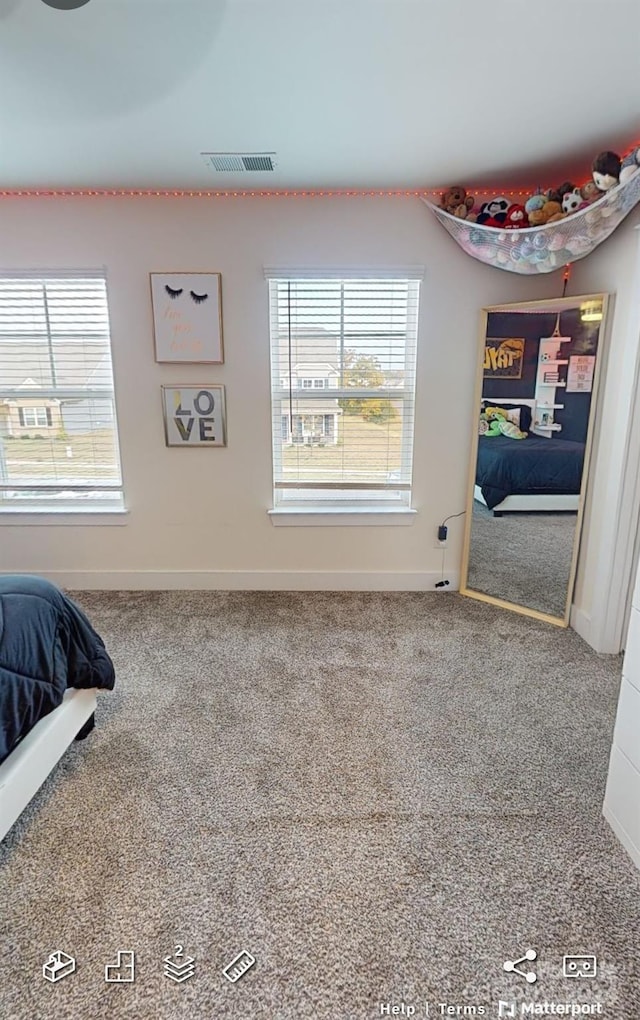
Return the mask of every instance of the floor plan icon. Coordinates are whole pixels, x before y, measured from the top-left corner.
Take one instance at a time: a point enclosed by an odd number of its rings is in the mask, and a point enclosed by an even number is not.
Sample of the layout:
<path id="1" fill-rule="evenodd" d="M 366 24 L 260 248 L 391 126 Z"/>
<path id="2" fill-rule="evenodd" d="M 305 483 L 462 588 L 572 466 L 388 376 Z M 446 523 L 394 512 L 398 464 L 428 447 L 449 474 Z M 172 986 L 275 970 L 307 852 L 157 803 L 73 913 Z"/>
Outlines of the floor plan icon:
<path id="1" fill-rule="evenodd" d="M 105 966 L 105 981 L 108 983 L 130 983 L 134 981 L 135 977 L 135 952 L 129 950 L 123 951 L 118 951 L 116 961 Z"/>

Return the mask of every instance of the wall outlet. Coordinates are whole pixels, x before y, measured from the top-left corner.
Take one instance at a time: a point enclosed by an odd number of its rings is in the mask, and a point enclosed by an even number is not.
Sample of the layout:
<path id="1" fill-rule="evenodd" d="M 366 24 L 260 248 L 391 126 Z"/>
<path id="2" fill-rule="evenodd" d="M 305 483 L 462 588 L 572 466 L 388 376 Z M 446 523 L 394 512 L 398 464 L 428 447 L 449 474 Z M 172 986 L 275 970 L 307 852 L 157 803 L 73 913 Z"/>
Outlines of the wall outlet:
<path id="1" fill-rule="evenodd" d="M 439 549 L 443 549 L 448 547 L 448 539 L 441 539 L 443 540 L 436 539 L 434 544 L 434 548 Z"/>

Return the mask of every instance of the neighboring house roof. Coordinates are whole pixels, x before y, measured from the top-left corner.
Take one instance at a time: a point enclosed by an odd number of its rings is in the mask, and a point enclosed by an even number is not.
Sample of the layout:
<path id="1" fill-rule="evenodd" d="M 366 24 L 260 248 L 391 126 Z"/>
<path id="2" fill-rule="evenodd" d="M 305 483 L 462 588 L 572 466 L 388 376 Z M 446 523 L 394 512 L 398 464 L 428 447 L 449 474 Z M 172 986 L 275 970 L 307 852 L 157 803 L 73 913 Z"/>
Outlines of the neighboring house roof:
<path id="1" fill-rule="evenodd" d="M 340 337 L 323 329 L 319 328 L 314 330 L 293 330 L 291 336 L 291 364 L 298 376 L 308 369 L 310 373 L 315 369 L 319 373 L 328 369 L 336 372 L 340 371 Z M 344 337 L 344 347 L 346 351 L 353 350 L 359 355 L 377 358 L 390 386 L 393 386 L 392 378 L 398 379 L 395 385 L 401 385 L 404 380 L 404 369 L 392 367 L 385 369 L 385 361 L 392 363 L 400 355 L 399 337 L 404 337 L 404 333 L 383 333 L 359 334 L 350 338 L 349 334 Z M 278 338 L 279 364 L 282 376 L 288 375 L 289 367 L 289 355 L 288 351 L 289 337 L 287 331 L 281 330 Z"/>
<path id="2" fill-rule="evenodd" d="M 294 398 L 292 402 L 292 413 L 295 415 L 311 415 L 340 414 L 344 413 L 339 405 L 337 400 L 328 399 L 316 401 L 307 400 L 303 401 L 298 401 Z M 289 411 L 288 400 L 283 406 L 282 415 L 288 415 Z"/>
<path id="3" fill-rule="evenodd" d="M 339 372 L 337 365 L 326 362 L 308 362 L 300 363 L 298 362 L 292 366 L 294 374 L 303 376 L 315 373 L 318 376 L 323 376 L 331 374 L 337 375 Z"/>
<path id="4" fill-rule="evenodd" d="M 112 385 L 109 345 L 103 341 L 95 342 L 56 343 L 54 350 L 54 365 L 56 381 L 59 386 L 71 387 L 97 385 Z M 18 343 L 0 340 L 0 390 L 33 387 L 52 388 L 53 380 L 50 351 L 47 342 Z"/>
<path id="5" fill-rule="evenodd" d="M 291 332 L 291 360 L 299 372 L 301 367 L 320 364 L 327 365 L 337 370 L 339 363 L 339 341 L 337 337 L 322 329 L 308 330 Z M 280 371 L 284 374 L 288 374 L 289 359 L 288 348 L 289 336 L 287 331 L 282 330 L 279 337 L 280 365 Z"/>

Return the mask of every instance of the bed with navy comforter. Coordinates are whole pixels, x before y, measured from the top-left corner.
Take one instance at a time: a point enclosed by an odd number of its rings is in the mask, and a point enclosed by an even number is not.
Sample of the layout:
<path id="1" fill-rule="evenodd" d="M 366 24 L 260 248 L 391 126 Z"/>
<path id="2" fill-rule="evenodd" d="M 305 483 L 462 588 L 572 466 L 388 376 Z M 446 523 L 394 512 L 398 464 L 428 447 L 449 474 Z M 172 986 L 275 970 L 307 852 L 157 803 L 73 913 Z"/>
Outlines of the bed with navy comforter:
<path id="1" fill-rule="evenodd" d="M 29 575 L 0 575 L 0 763 L 4 760 L 37 722 L 60 705 L 67 687 L 113 689 L 115 680 L 113 664 L 105 649 L 104 643 L 80 608 L 54 585 L 42 578 Z"/>
<path id="2" fill-rule="evenodd" d="M 493 509 L 509 495 L 580 494 L 585 448 L 584 443 L 558 439 L 550 439 L 528 432 L 527 439 L 515 440 L 503 435 L 489 437 L 479 436 L 476 475 L 476 482 L 488 507 Z"/>

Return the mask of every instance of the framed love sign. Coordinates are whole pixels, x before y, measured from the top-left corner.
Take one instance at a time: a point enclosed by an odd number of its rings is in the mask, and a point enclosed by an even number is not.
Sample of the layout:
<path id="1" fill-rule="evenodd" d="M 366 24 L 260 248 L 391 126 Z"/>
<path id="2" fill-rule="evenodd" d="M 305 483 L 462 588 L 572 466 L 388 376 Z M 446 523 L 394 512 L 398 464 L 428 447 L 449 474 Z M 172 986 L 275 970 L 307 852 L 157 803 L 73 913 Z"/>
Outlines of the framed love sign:
<path id="1" fill-rule="evenodd" d="M 225 388 L 221 385 L 197 385 L 175 386 L 164 385 L 162 391 L 166 446 L 192 447 L 196 446 L 213 447 L 226 446 Z"/>
<path id="2" fill-rule="evenodd" d="M 150 273 L 156 362 L 161 363 L 199 363 L 222 364 L 224 360 L 222 323 L 221 273 Z"/>

